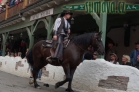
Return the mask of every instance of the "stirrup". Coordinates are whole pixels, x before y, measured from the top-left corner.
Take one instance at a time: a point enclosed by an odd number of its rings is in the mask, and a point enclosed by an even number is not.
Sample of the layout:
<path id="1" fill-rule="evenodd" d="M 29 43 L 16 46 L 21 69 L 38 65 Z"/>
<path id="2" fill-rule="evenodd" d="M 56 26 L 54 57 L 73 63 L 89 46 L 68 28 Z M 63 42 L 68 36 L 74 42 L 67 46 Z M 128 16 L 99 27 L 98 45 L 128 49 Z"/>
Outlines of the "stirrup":
<path id="1" fill-rule="evenodd" d="M 51 63 L 52 63 L 52 58 L 51 60 L 52 56 L 50 56 L 46 58 L 47 61 Z"/>

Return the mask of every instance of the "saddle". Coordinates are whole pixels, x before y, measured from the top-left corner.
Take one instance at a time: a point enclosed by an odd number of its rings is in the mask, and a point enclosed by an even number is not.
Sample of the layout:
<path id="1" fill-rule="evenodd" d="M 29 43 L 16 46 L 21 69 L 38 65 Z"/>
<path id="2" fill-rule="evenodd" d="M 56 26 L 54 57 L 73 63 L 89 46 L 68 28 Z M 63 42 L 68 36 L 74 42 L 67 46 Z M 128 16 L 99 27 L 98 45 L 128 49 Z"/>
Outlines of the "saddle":
<path id="1" fill-rule="evenodd" d="M 57 45 L 54 45 L 57 43 L 52 41 L 54 40 L 47 40 L 43 42 L 42 46 L 45 48 L 51 48 Z M 64 46 L 65 49 L 68 45 L 70 41 L 70 39 L 69 39 L 66 37 L 65 37 L 63 42 Z"/>

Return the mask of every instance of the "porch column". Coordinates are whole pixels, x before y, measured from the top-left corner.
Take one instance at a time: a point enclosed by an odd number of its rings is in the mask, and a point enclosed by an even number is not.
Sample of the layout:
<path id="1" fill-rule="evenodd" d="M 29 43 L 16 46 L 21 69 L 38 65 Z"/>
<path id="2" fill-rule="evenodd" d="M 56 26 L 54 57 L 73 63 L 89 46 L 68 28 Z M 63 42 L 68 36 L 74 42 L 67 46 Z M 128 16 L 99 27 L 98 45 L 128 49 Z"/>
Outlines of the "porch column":
<path id="1" fill-rule="evenodd" d="M 107 14 L 106 13 L 102 13 L 101 15 L 100 13 L 100 20 L 99 31 L 102 31 L 102 40 L 104 47 L 105 45 L 106 36 L 106 32 L 107 20 Z"/>
<path id="2" fill-rule="evenodd" d="M 107 19 L 107 13 L 102 13 L 101 12 L 100 17 L 95 13 L 93 13 L 91 14 L 94 19 L 95 19 L 97 24 L 99 27 L 99 31 L 102 31 L 102 41 L 105 48 L 106 33 Z M 104 58 L 104 56 L 101 56 L 101 58 Z"/>
<path id="3" fill-rule="evenodd" d="M 47 31 L 47 39 L 52 39 L 52 35 L 51 34 L 53 30 L 54 22 L 54 18 L 51 16 L 50 16 L 46 17 L 46 18 L 48 22 L 48 26 L 46 27 Z M 58 13 L 57 18 L 60 17 L 60 13 L 59 15 Z"/>
<path id="4" fill-rule="evenodd" d="M 48 24 L 47 28 L 46 26 L 47 32 L 47 38 L 45 39 L 50 39 L 48 40 L 52 39 L 52 35 L 51 35 L 53 24 L 54 19 L 52 18 L 54 17 L 50 16 L 45 18 L 47 19 L 45 20 L 49 21 Z"/>
<path id="5" fill-rule="evenodd" d="M 4 33 L 3 35 L 2 33 L 2 40 L 3 38 L 2 43 L 2 48 L 3 46 L 2 51 L 2 56 L 5 56 L 6 46 L 6 42 L 8 37 L 8 33 Z"/>
<path id="6" fill-rule="evenodd" d="M 27 26 L 26 28 L 29 38 L 30 42 L 29 43 L 29 48 L 30 50 L 33 46 L 34 42 L 34 37 L 32 32 L 31 31 L 32 27 L 30 30 Z"/>

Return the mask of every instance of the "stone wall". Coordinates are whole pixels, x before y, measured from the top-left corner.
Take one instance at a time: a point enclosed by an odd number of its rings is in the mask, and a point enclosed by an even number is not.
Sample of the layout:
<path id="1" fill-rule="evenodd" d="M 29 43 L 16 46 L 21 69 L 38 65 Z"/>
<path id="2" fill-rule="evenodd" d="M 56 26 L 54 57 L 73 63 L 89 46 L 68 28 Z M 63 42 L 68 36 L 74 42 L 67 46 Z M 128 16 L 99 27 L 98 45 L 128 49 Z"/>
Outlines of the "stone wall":
<path id="1" fill-rule="evenodd" d="M 78 67 L 75 73 L 72 87 L 81 90 L 86 90 L 86 91 L 87 92 L 139 92 L 139 86 L 138 88 L 139 82 L 139 72 L 138 70 L 134 68 L 129 66 L 115 65 L 103 60 L 104 59 L 100 59 L 93 61 L 94 60 L 89 61 L 85 61 L 81 64 Z M 17 58 L 7 56 L 5 57 L 0 57 L 0 70 L 6 72 L 13 74 L 18 76 L 25 77 L 29 78 L 30 75 L 28 63 L 27 64 L 26 59 L 22 59 L 19 57 L 15 57 Z M 53 85 L 57 82 L 63 80 L 65 77 L 62 67 L 59 67 L 48 65 L 43 69 L 43 72 L 42 81 L 46 83 L 53 84 Z M 63 85 L 66 86 L 67 86 L 67 84 Z M 85 92 L 85 91 L 80 91 L 81 92 Z"/>

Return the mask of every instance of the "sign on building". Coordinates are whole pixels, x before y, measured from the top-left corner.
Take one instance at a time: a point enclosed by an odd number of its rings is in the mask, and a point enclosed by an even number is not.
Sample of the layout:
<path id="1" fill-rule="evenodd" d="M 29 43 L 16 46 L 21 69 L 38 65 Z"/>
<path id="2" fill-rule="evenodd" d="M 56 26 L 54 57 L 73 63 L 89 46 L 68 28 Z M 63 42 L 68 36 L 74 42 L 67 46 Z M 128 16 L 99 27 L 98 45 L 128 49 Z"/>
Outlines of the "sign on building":
<path id="1" fill-rule="evenodd" d="M 54 9 L 52 8 L 53 9 L 46 10 L 37 14 L 33 15 L 30 17 L 30 21 L 31 21 L 42 18 L 48 16 L 53 15 Z"/>

